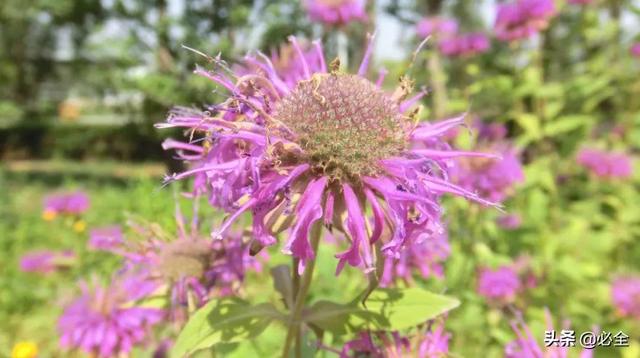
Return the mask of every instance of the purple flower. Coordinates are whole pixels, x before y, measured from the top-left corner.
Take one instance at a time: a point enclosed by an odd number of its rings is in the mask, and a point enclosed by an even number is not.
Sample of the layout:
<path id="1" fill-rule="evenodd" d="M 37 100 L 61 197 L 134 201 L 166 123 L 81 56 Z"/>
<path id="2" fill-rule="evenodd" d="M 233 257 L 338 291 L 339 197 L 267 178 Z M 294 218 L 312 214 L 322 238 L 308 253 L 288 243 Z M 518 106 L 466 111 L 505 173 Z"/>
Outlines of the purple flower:
<path id="1" fill-rule="evenodd" d="M 383 272 L 380 279 L 380 286 L 385 287 L 393 285 L 396 280 L 401 280 L 408 284 L 413 283 L 413 274 L 414 270 L 419 272 L 421 277 L 425 279 L 435 276 L 441 278 L 443 275 L 443 268 L 442 263 L 446 260 L 450 253 L 450 248 L 446 231 L 438 235 L 428 235 L 422 240 L 418 240 L 408 244 L 400 253 L 399 258 L 391 257 L 386 257 L 385 259 Z"/>
<path id="2" fill-rule="evenodd" d="M 553 0 L 518 0 L 514 2 L 501 4 L 499 6 L 494 28 L 497 38 L 504 41 L 515 41 L 527 38 L 547 28 L 550 19 L 556 14 L 556 9 Z"/>
<path id="3" fill-rule="evenodd" d="M 131 303 L 141 299 L 152 293 L 154 287 L 135 277 L 125 277 L 114 282 L 108 287 L 97 285 L 90 287 L 86 285 L 82 286 L 83 295 L 66 307 L 58 322 L 58 328 L 61 336 L 60 341 L 61 346 L 66 349 L 80 349 L 89 355 L 100 357 L 114 357 L 128 354 L 134 345 L 143 343 L 149 332 L 151 327 L 163 319 L 164 313 L 161 309 L 137 307 Z"/>
<path id="4" fill-rule="evenodd" d="M 366 9 L 366 0 L 305 0 L 304 5 L 311 20 L 329 25 L 345 25 L 353 21 L 363 21 L 367 18 Z"/>
<path id="5" fill-rule="evenodd" d="M 499 303 L 507 303 L 513 301 L 520 290 L 522 286 L 517 272 L 512 266 L 502 266 L 497 269 L 493 270 L 486 268 L 481 269 L 478 282 L 478 293 L 486 298 L 490 301 L 496 301 Z"/>
<path id="6" fill-rule="evenodd" d="M 416 26 L 416 32 L 420 38 L 425 38 L 429 36 L 438 36 L 445 37 L 453 35 L 457 33 L 458 29 L 458 24 L 455 20 L 437 17 L 432 17 L 428 18 L 425 18 L 419 21 Z"/>
<path id="7" fill-rule="evenodd" d="M 498 159 L 482 158 L 461 158 L 453 169 L 452 173 L 456 183 L 468 190 L 475 190 L 483 197 L 496 202 L 500 202 L 506 199 L 513 191 L 515 184 L 524 181 L 524 175 L 517 151 L 512 148 L 509 143 L 502 139 L 506 132 L 501 125 L 488 125 L 480 124 L 478 148 L 488 148 L 490 152 L 500 153 L 502 158 Z"/>
<path id="8" fill-rule="evenodd" d="M 449 181 L 447 172 L 454 158 L 464 156 L 492 158 L 490 154 L 454 151 L 440 138 L 448 130 L 463 123 L 464 116 L 433 123 L 416 123 L 414 106 L 425 93 L 409 97 L 413 87 L 413 82 L 404 76 L 395 92 L 388 93 L 379 88 L 384 76 L 372 82 L 365 77 L 372 50 L 370 45 L 356 75 L 339 71 L 339 62 L 335 61 L 326 67 L 320 42 L 313 43 L 320 63 L 308 63 L 295 37 L 290 37 L 303 72 L 294 85 L 287 84 L 265 55 L 245 58 L 248 68 L 260 68 L 255 73 L 236 78 L 226 65 L 218 61 L 219 71 L 195 70 L 200 74 L 225 87 L 230 93 L 227 100 L 217 106 L 214 113 L 201 113 L 178 110 L 171 113 L 167 123 L 158 126 L 187 128 L 194 140 L 202 149 L 193 149 L 184 158 L 192 163 L 192 169 L 168 177 L 167 182 L 199 175 L 198 185 L 207 191 L 210 203 L 231 213 L 213 237 L 219 239 L 244 212 L 252 213 L 253 248 L 273 245 L 279 232 L 290 228 L 290 235 L 282 251 L 299 259 L 299 271 L 303 271 L 307 261 L 315 257 L 310 243 L 311 226 L 323 223 L 343 234 L 349 247 L 338 255 L 337 274 L 348 264 L 369 272 L 375 268 L 372 244 L 380 245 L 383 255 L 398 257 L 403 246 L 417 236 L 442 234 L 440 198 L 446 192 L 488 205 L 496 205 Z M 373 215 L 372 232 L 367 231 L 365 214 L 369 210 Z M 190 157 L 199 154 L 198 161 Z"/>
<path id="9" fill-rule="evenodd" d="M 496 221 L 499 226 L 505 229 L 509 230 L 513 230 L 518 228 L 521 226 L 522 222 L 520 215 L 516 214 L 506 214 L 499 217 L 498 217 Z"/>
<path id="10" fill-rule="evenodd" d="M 87 194 L 81 191 L 75 191 L 75 192 L 51 194 L 45 197 L 43 205 L 44 207 L 45 218 L 52 218 L 59 214 L 78 215 L 84 212 L 89 208 L 90 204 L 89 198 Z"/>
<path id="11" fill-rule="evenodd" d="M 449 350 L 449 341 L 452 335 L 444 330 L 444 325 L 441 324 L 435 327 L 431 327 L 431 329 L 427 331 L 419 342 L 417 358 L 435 358 L 448 356 Z"/>
<path id="12" fill-rule="evenodd" d="M 123 243 L 123 235 L 122 231 L 120 227 L 116 225 L 111 226 L 96 228 L 91 230 L 88 245 L 90 249 L 94 250 L 113 251 L 121 247 Z"/>
<path id="13" fill-rule="evenodd" d="M 516 334 L 517 338 L 505 346 L 505 358 L 539 358 L 543 357 L 556 358 L 567 358 L 570 347 L 552 344 L 549 346 L 546 345 L 542 346 L 537 342 L 536 337 L 543 337 L 543 332 L 533 334 L 522 318 L 522 313 L 516 312 L 516 319 L 510 324 Z M 547 325 L 547 331 L 555 330 L 550 312 L 545 308 L 545 318 Z M 594 350 L 585 348 L 580 354 L 579 358 L 591 358 Z M 570 321 L 565 321 L 562 329 L 570 329 Z"/>
<path id="14" fill-rule="evenodd" d="M 623 276 L 615 279 L 612 284 L 611 292 L 612 300 L 620 315 L 626 317 L 631 317 L 636 319 L 640 319 L 640 276 Z"/>
<path id="15" fill-rule="evenodd" d="M 598 177 L 608 179 L 619 178 L 623 179 L 632 176 L 632 165 L 631 158 L 623 153 L 606 152 L 601 150 L 584 148 L 578 153 L 577 162 Z"/>
<path id="16" fill-rule="evenodd" d="M 21 271 L 34 273 L 49 274 L 62 269 L 67 268 L 73 264 L 76 258 L 75 252 L 69 251 L 60 251 L 38 250 L 29 252 L 23 255 L 20 260 L 20 267 Z"/>
<path id="17" fill-rule="evenodd" d="M 454 57 L 467 57 L 486 52 L 490 46 L 489 40 L 486 35 L 479 33 L 470 33 L 464 34 L 457 35 L 440 40 L 439 46 L 440 52 L 447 56 Z"/>
<path id="18" fill-rule="evenodd" d="M 429 328 L 413 337 L 408 337 L 402 336 L 397 332 L 386 332 L 382 331 L 374 332 L 366 331 L 359 334 L 358 338 L 345 343 L 340 353 L 340 358 L 359 357 L 383 358 L 390 357 L 405 357 L 430 358 L 443 357 L 447 356 L 449 351 L 448 342 L 450 338 L 450 334 L 445 331 L 442 324 L 428 324 Z"/>
<path id="19" fill-rule="evenodd" d="M 630 49 L 630 53 L 635 57 L 640 57 L 640 43 L 636 43 L 632 45 Z"/>
<path id="20" fill-rule="evenodd" d="M 223 240 L 212 240 L 199 234 L 197 215 L 196 213 L 189 227 L 176 204 L 177 235 L 170 235 L 157 226 L 150 230 L 136 225 L 132 227 L 147 239 L 140 242 L 124 243 L 128 250 L 119 250 L 126 259 L 125 271 L 132 273 L 158 288 L 166 288 L 171 302 L 171 318 L 179 322 L 184 319 L 189 298 L 192 297 L 198 307 L 204 305 L 210 298 L 231 295 L 237 293 L 248 270 L 261 271 L 262 267 L 259 261 L 249 254 L 249 246 L 243 243 L 241 235 L 226 234 Z"/>

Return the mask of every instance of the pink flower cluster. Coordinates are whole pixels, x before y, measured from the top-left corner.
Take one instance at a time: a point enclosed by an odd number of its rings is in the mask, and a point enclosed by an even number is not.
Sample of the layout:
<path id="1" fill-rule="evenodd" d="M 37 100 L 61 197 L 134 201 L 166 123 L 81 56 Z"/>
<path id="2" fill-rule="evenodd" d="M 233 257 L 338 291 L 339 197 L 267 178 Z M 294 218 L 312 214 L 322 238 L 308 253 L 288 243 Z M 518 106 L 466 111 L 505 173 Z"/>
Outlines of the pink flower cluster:
<path id="1" fill-rule="evenodd" d="M 417 23 L 416 30 L 417 33 L 420 38 L 425 38 L 429 36 L 448 36 L 456 34 L 458 31 L 458 24 L 455 20 L 438 17 L 431 17 L 429 18 L 425 18 L 421 20 Z"/>
<path id="2" fill-rule="evenodd" d="M 630 157 L 623 153 L 608 152 L 596 149 L 585 148 L 580 151 L 577 156 L 577 162 L 598 177 L 610 179 L 615 178 L 619 178 L 623 179 L 632 176 L 632 162 Z"/>
<path id="3" fill-rule="evenodd" d="M 442 324 L 431 325 L 431 327 L 416 337 L 408 337 L 402 336 L 397 332 L 361 332 L 359 337 L 346 343 L 339 354 L 340 358 L 361 357 L 381 358 L 392 357 L 408 357 L 427 358 L 444 357 L 448 355 L 449 351 L 449 340 L 451 335 L 445 331 Z"/>
<path id="4" fill-rule="evenodd" d="M 45 274 L 49 274 L 68 267 L 75 261 L 76 257 L 75 253 L 71 251 L 60 251 L 38 250 L 29 252 L 22 256 L 20 262 L 20 269 L 24 272 L 28 272 Z"/>
<path id="5" fill-rule="evenodd" d="M 636 319 L 640 319 L 640 276 L 627 276 L 621 277 L 615 279 L 612 284 L 611 293 L 612 300 L 618 311 L 622 316 L 635 318 Z"/>
<path id="6" fill-rule="evenodd" d="M 484 124 L 479 122 L 475 125 L 479 131 L 477 147 L 501 155 L 500 159 L 480 158 L 461 158 L 452 170 L 455 181 L 461 186 L 468 189 L 477 191 L 482 197 L 486 197 L 495 202 L 500 202 L 506 199 L 512 192 L 515 185 L 520 182 L 524 181 L 524 174 L 517 152 L 506 140 L 506 128 L 500 124 Z"/>
<path id="7" fill-rule="evenodd" d="M 112 225 L 114 226 L 109 226 L 92 229 L 90 232 L 90 238 L 88 244 L 89 248 L 93 250 L 112 251 L 120 247 L 123 243 L 123 234 L 121 228 L 116 225 Z"/>
<path id="8" fill-rule="evenodd" d="M 441 53 L 447 56 L 456 57 L 471 56 L 485 52 L 490 48 L 490 42 L 488 37 L 482 33 L 468 33 L 466 34 L 454 35 L 454 36 L 442 39 L 439 44 L 439 48 Z"/>
<path id="9" fill-rule="evenodd" d="M 82 288 L 83 295 L 66 307 L 58 322 L 58 328 L 61 334 L 60 343 L 63 348 L 70 349 L 79 348 L 87 354 L 93 356 L 103 358 L 127 355 L 136 344 L 143 343 L 151 327 L 160 322 L 164 316 L 163 309 L 149 308 L 132 306 L 131 303 L 148 295 L 156 288 L 137 277 L 128 277 L 116 280 L 109 286 L 94 285 L 92 288 L 85 284 Z"/>
<path id="10" fill-rule="evenodd" d="M 438 17 L 425 18 L 419 21 L 416 26 L 416 31 L 419 37 L 424 38 L 430 36 L 435 36 L 440 52 L 446 56 L 454 57 L 469 56 L 485 52 L 489 49 L 490 45 L 489 39 L 485 34 L 477 32 L 473 33 L 458 33 L 458 23 L 454 20 Z"/>
<path id="11" fill-rule="evenodd" d="M 494 29 L 497 38 L 504 41 L 516 41 L 530 37 L 542 30 L 546 29 L 550 20 L 556 13 L 556 8 L 553 0 L 517 0 L 516 2 L 510 3 L 500 4 L 495 22 Z"/>
<path id="12" fill-rule="evenodd" d="M 505 358 L 532 358 L 551 357 L 555 358 L 568 357 L 569 350 L 572 349 L 569 345 L 563 346 L 554 343 L 541 345 L 538 342 L 539 337 L 543 337 L 544 332 L 537 332 L 534 334 L 524 321 L 520 312 L 517 312 L 515 321 L 511 324 L 513 329 L 516 334 L 517 338 L 505 346 L 504 355 Z M 547 331 L 553 331 L 555 330 L 550 312 L 545 309 L 545 319 L 547 326 Z M 584 348 L 580 353 L 579 358 L 589 358 L 593 357 L 593 349 Z M 570 322 L 566 321 L 563 325 L 562 329 L 570 329 Z M 598 332 L 591 332 L 595 334 Z"/>
<path id="13" fill-rule="evenodd" d="M 44 207 L 44 212 L 50 214 L 59 214 L 78 215 L 88 210 L 90 203 L 88 195 L 81 191 L 75 191 L 75 192 L 51 194 L 45 197 L 43 205 Z"/>
<path id="14" fill-rule="evenodd" d="M 523 288 L 518 273 L 514 267 L 510 266 L 502 266 L 494 270 L 486 268 L 481 269 L 478 281 L 478 293 L 491 301 L 502 303 L 512 302 L 515 298 L 518 292 Z"/>
<path id="15" fill-rule="evenodd" d="M 362 21 L 366 19 L 366 0 L 305 0 L 304 5 L 310 18 L 314 21 L 329 25 L 345 25 L 353 21 Z"/>
<path id="16" fill-rule="evenodd" d="M 635 57 L 640 57 L 640 43 L 636 43 L 632 45 L 630 49 L 630 53 Z"/>
<path id="17" fill-rule="evenodd" d="M 385 258 L 384 267 L 380 280 L 381 287 L 388 287 L 399 281 L 409 284 L 413 282 L 413 274 L 416 270 L 424 280 L 430 277 L 442 277 L 443 273 L 443 262 L 447 259 L 450 254 L 450 247 L 446 230 L 440 234 L 428 237 L 409 244 L 401 251 L 399 257 L 389 257 Z"/>

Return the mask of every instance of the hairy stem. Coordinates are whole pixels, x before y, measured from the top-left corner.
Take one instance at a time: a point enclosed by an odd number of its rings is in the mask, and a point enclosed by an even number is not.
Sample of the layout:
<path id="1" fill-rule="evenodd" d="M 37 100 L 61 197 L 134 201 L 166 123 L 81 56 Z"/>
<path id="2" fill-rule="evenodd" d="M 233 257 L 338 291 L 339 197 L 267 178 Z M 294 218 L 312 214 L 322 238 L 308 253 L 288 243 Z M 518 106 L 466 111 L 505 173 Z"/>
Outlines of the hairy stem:
<path id="1" fill-rule="evenodd" d="M 285 358 L 289 357 L 289 352 L 295 339 L 296 345 L 296 357 L 301 357 L 301 346 L 302 342 L 301 335 L 301 317 L 305 301 L 311 282 L 315 266 L 316 258 L 308 261 L 296 294 L 294 306 L 291 312 L 286 339 L 283 349 L 282 357 Z M 322 231 L 322 223 L 319 221 L 313 225 L 311 232 L 311 244 L 313 251 L 317 257 L 319 243 Z M 297 272 L 297 266 L 292 269 Z"/>

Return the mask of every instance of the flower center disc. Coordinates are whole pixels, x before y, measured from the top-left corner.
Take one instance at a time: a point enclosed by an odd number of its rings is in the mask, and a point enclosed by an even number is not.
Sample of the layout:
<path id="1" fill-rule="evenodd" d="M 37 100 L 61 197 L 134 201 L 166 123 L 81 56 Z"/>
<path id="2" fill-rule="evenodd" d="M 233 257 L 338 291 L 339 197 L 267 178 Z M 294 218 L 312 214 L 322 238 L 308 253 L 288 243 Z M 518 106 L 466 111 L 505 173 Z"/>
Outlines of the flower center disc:
<path id="1" fill-rule="evenodd" d="M 194 277 L 198 278 L 202 277 L 210 259 L 211 251 L 207 243 L 203 240 L 178 240 L 168 244 L 160 253 L 160 270 L 162 275 L 167 278 L 173 280 L 178 280 L 187 277 Z"/>
<path id="2" fill-rule="evenodd" d="M 399 111 L 398 104 L 368 80 L 356 75 L 344 74 L 315 74 L 310 80 L 300 81 L 292 92 L 277 104 L 275 110 L 275 117 L 281 121 L 297 135 L 298 142 L 305 151 L 314 169 L 334 179 L 356 181 L 363 175 L 375 175 L 379 171 L 378 160 L 396 155 L 405 148 L 407 123 Z"/>

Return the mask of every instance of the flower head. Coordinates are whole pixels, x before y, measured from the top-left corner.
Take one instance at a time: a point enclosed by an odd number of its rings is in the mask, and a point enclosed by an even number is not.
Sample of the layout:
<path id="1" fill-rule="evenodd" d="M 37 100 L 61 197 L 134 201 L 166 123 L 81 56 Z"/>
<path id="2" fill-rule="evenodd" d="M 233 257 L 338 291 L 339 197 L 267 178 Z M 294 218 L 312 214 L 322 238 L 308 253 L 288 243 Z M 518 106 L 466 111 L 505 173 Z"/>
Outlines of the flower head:
<path id="1" fill-rule="evenodd" d="M 44 202 L 44 210 L 45 216 L 54 216 L 59 214 L 78 215 L 86 211 L 90 205 L 90 201 L 88 195 L 81 191 L 75 191 L 75 192 L 51 194 L 45 197 Z"/>
<path id="2" fill-rule="evenodd" d="M 414 83 L 404 76 L 395 92 L 387 93 L 380 88 L 383 76 L 373 83 L 365 77 L 372 50 L 370 45 L 356 75 L 339 71 L 339 62 L 335 61 L 327 68 L 319 41 L 313 44 L 321 61 L 315 64 L 308 63 L 296 39 L 292 37 L 291 41 L 303 71 L 295 84 L 286 84 L 267 56 L 247 57 L 247 67 L 261 69 L 236 79 L 233 72 L 210 72 L 198 68 L 196 72 L 224 86 L 230 93 L 228 100 L 216 106 L 217 112 L 210 114 L 179 110 L 171 113 L 167 123 L 159 126 L 187 128 L 200 146 L 189 151 L 188 158 L 194 167 L 188 171 L 168 177 L 168 182 L 199 174 L 198 185 L 206 189 L 211 203 L 232 213 L 213 237 L 220 238 L 244 212 L 252 213 L 253 247 L 273 245 L 279 232 L 290 228 L 290 237 L 282 251 L 299 258 L 299 272 L 315 254 L 310 241 L 311 228 L 320 223 L 337 230 L 347 238 L 349 248 L 338 255 L 337 274 L 347 264 L 369 271 L 375 269 L 371 245 L 380 245 L 384 255 L 397 257 L 404 245 L 419 236 L 441 234 L 439 197 L 447 192 L 489 205 L 494 204 L 450 182 L 447 173 L 453 158 L 463 156 L 492 157 L 487 154 L 451 150 L 440 137 L 451 128 L 463 123 L 463 117 L 432 123 L 417 123 L 417 111 L 412 108 L 424 93 L 408 98 Z M 372 230 L 368 232 L 365 214 L 370 209 L 373 215 Z M 218 61 L 219 67 L 229 69 Z"/>
<path id="3" fill-rule="evenodd" d="M 630 53 L 635 57 L 640 57 L 640 43 L 636 43 L 632 45 L 630 49 Z"/>
<path id="4" fill-rule="evenodd" d="M 90 249 L 108 251 L 112 251 L 120 247 L 123 243 L 123 235 L 122 231 L 120 227 L 116 225 L 112 226 L 109 226 L 92 229 L 90 232 L 90 238 L 88 244 Z"/>
<path id="5" fill-rule="evenodd" d="M 464 34 L 457 35 L 440 40 L 439 46 L 440 52 L 447 56 L 456 57 L 468 57 L 485 52 L 489 49 L 490 45 L 488 37 L 481 33 L 470 33 Z"/>
<path id="6" fill-rule="evenodd" d="M 382 331 L 374 332 L 368 331 L 360 332 L 359 337 L 344 344 L 340 354 L 340 358 L 359 357 L 363 356 L 375 358 L 396 357 L 403 357 L 407 356 L 422 358 L 446 357 L 449 351 L 448 342 L 450 338 L 450 334 L 445 331 L 442 324 L 429 324 L 427 329 L 413 336 L 402 336 L 397 332 L 386 332 Z"/>
<path id="7" fill-rule="evenodd" d="M 513 301 L 517 293 L 521 290 L 522 286 L 517 272 L 512 266 L 502 266 L 494 270 L 486 268 L 481 269 L 478 282 L 478 293 L 491 301 L 495 301 L 505 303 Z"/>
<path id="8" fill-rule="evenodd" d="M 161 309 L 139 307 L 131 306 L 132 303 L 150 294 L 155 287 L 136 277 L 124 277 L 115 281 L 109 287 L 94 284 L 93 288 L 83 283 L 82 289 L 83 293 L 78 299 L 66 307 L 58 322 L 58 328 L 61 334 L 60 343 L 64 349 L 80 349 L 90 355 L 98 357 L 114 357 L 128 354 L 134 345 L 143 343 L 151 327 L 163 319 L 164 313 Z"/>
<path id="9" fill-rule="evenodd" d="M 498 225 L 504 229 L 511 230 L 512 230 L 516 229 L 520 227 L 522 223 L 522 218 L 517 214 L 505 214 L 498 217 L 496 221 Z"/>
<path id="10" fill-rule="evenodd" d="M 553 0 L 518 0 L 514 2 L 501 4 L 499 6 L 494 28 L 497 38 L 504 41 L 516 41 L 530 37 L 540 31 L 546 29 L 550 20 L 556 13 L 556 9 Z"/>
<path id="11" fill-rule="evenodd" d="M 353 21 L 363 21 L 367 17 L 365 8 L 366 4 L 366 0 L 305 0 L 304 5 L 310 18 L 314 21 L 329 25 L 345 25 Z"/>
<path id="12" fill-rule="evenodd" d="M 490 158 L 461 158 L 453 171 L 453 176 L 457 184 L 469 190 L 477 190 L 481 196 L 497 202 L 503 201 L 512 193 L 515 184 L 524 180 L 524 176 L 522 166 L 518 158 L 518 154 L 504 138 L 506 131 L 503 125 L 488 124 L 490 125 L 479 124 L 478 148 L 485 148 L 485 150 L 501 154 L 502 158 L 498 159 Z"/>
<path id="13" fill-rule="evenodd" d="M 622 316 L 631 317 L 638 319 L 640 319 L 640 277 L 636 276 L 626 276 L 617 278 L 613 281 L 611 291 L 612 300 L 618 311 Z"/>
<path id="14" fill-rule="evenodd" d="M 429 36 L 447 37 L 456 34 L 458 30 L 458 24 L 455 20 L 438 17 L 431 17 L 422 19 L 417 23 L 416 28 L 417 35 L 421 38 L 425 38 Z"/>
<path id="15" fill-rule="evenodd" d="M 607 179 L 618 178 L 629 178 L 632 174 L 632 163 L 630 157 L 623 153 L 608 152 L 596 149 L 591 149 L 585 148 L 580 151 L 577 156 L 577 162 L 598 177 Z"/>
<path id="16" fill-rule="evenodd" d="M 407 245 L 400 253 L 399 257 L 386 257 L 385 259 L 383 272 L 380 279 L 380 285 L 384 287 L 392 285 L 397 280 L 401 280 L 407 283 L 413 282 L 413 277 L 414 271 L 418 272 L 422 278 L 426 279 L 430 277 L 442 277 L 443 273 L 443 267 L 442 263 L 446 260 L 450 253 L 450 248 L 446 231 L 436 235 L 429 235 L 422 240 L 417 240 Z"/>
<path id="17" fill-rule="evenodd" d="M 151 229 L 137 225 L 133 227 L 144 237 L 142 241 L 127 241 L 119 251 L 126 259 L 126 271 L 131 272 L 157 288 L 165 290 L 170 298 L 172 311 L 170 312 L 174 320 L 179 321 L 183 319 L 184 311 L 187 307 L 191 297 L 199 308 L 215 295 L 219 297 L 236 293 L 244 279 L 246 272 L 250 269 L 261 271 L 261 263 L 249 254 L 249 246 L 243 243 L 241 235 L 226 234 L 223 240 L 213 241 L 209 238 L 200 236 L 196 213 L 189 227 L 176 204 L 176 217 L 178 232 L 174 235 L 165 232 L 159 227 L 155 226 Z"/>
<path id="18" fill-rule="evenodd" d="M 60 251 L 38 250 L 29 252 L 22 256 L 20 262 L 20 269 L 24 272 L 31 272 L 45 274 L 49 274 L 65 268 L 67 268 L 73 264 L 76 258 L 75 252 L 69 251 Z"/>
<path id="19" fill-rule="evenodd" d="M 524 321 L 520 312 L 516 312 L 516 319 L 510 324 L 516 334 L 517 338 L 505 346 L 504 355 L 505 358 L 537 358 L 541 357 L 558 358 L 563 358 L 568 356 L 570 345 L 563 346 L 551 344 L 542 346 L 537 342 L 536 337 L 541 337 L 543 332 L 539 332 L 539 334 L 533 334 Z M 548 331 L 555 330 L 550 312 L 545 308 L 545 319 Z M 591 358 L 593 355 L 593 349 L 584 348 L 580 354 L 580 358 Z M 562 329 L 570 329 L 570 321 L 564 321 Z"/>

